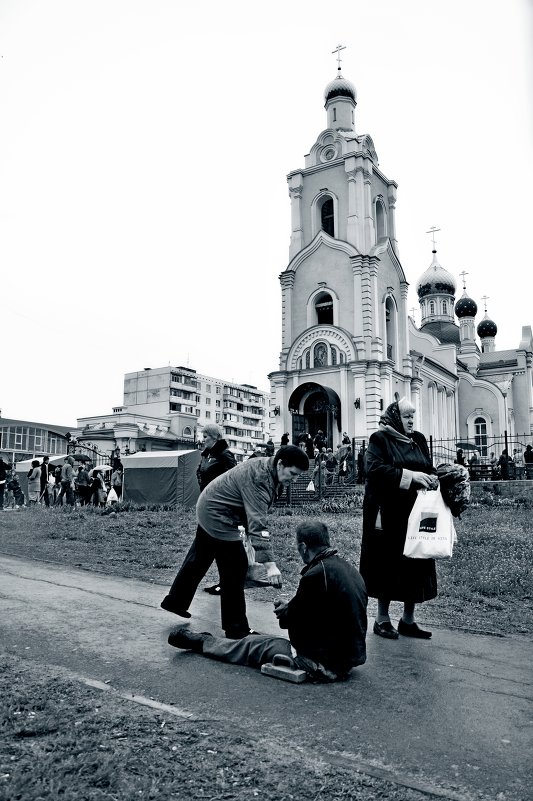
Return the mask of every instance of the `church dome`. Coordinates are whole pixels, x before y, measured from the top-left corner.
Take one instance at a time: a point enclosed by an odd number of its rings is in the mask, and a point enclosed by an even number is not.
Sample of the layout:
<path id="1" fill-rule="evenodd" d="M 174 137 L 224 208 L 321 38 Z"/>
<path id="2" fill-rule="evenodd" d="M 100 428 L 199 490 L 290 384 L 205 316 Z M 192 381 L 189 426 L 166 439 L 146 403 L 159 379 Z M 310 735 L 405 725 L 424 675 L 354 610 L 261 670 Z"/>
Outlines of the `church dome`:
<path id="1" fill-rule="evenodd" d="M 343 78 L 340 72 L 332 81 L 327 84 L 324 93 L 324 97 L 325 103 L 337 97 L 350 97 L 355 103 L 357 100 L 357 95 L 355 87 L 351 82 Z"/>
<path id="2" fill-rule="evenodd" d="M 460 318 L 469 317 L 474 317 L 477 313 L 477 305 L 474 300 L 469 297 L 465 290 L 463 294 L 457 302 L 455 306 L 455 311 L 456 315 Z"/>
<path id="3" fill-rule="evenodd" d="M 486 313 L 483 319 L 477 327 L 477 333 L 480 339 L 487 337 L 495 337 L 497 333 L 497 327 L 494 321 L 493 322 Z"/>
<path id="4" fill-rule="evenodd" d="M 433 250 L 433 260 L 431 265 L 422 275 L 417 283 L 416 288 L 419 299 L 431 294 L 445 293 L 454 296 L 456 288 L 456 284 L 452 275 L 439 264 L 436 255 L 436 250 Z"/>

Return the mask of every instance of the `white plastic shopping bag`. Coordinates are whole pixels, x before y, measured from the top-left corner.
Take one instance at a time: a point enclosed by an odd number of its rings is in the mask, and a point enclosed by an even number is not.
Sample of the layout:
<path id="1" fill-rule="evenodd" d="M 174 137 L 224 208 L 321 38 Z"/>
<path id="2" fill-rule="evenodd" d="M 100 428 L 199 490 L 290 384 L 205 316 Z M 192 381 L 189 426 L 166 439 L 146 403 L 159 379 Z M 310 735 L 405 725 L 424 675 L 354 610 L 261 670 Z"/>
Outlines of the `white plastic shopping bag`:
<path id="1" fill-rule="evenodd" d="M 310 480 L 306 488 L 306 491 L 309 491 L 314 492 L 315 490 L 315 486 L 313 480 Z"/>
<path id="2" fill-rule="evenodd" d="M 440 489 L 434 490 L 420 489 L 408 521 L 407 532 L 403 554 L 412 558 L 450 558 L 457 538 L 451 512 L 444 502 Z"/>

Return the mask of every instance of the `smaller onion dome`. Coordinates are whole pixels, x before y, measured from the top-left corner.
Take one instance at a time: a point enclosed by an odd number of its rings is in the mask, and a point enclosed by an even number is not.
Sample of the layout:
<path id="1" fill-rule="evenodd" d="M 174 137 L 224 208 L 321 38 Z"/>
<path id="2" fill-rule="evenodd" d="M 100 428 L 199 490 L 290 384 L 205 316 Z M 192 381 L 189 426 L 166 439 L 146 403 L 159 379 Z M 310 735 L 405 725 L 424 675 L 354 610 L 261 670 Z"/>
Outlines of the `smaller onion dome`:
<path id="1" fill-rule="evenodd" d="M 488 337 L 495 337 L 497 333 L 497 326 L 494 321 L 491 320 L 486 313 L 484 317 L 477 327 L 477 333 L 480 339 Z"/>
<path id="2" fill-rule="evenodd" d="M 327 84 L 324 93 L 324 97 L 325 103 L 336 97 L 350 97 L 355 103 L 357 100 L 357 93 L 354 85 L 348 80 L 343 78 L 340 72 L 332 81 Z"/>
<path id="3" fill-rule="evenodd" d="M 419 299 L 431 294 L 446 293 L 446 294 L 455 295 L 456 285 L 455 281 L 452 275 L 439 264 L 436 255 L 436 250 L 432 250 L 433 258 L 431 265 L 422 275 L 417 283 L 416 288 Z"/>
<path id="4" fill-rule="evenodd" d="M 462 297 L 455 304 L 455 315 L 460 318 L 469 317 L 474 317 L 477 313 L 478 307 L 474 300 L 469 297 L 464 290 Z"/>

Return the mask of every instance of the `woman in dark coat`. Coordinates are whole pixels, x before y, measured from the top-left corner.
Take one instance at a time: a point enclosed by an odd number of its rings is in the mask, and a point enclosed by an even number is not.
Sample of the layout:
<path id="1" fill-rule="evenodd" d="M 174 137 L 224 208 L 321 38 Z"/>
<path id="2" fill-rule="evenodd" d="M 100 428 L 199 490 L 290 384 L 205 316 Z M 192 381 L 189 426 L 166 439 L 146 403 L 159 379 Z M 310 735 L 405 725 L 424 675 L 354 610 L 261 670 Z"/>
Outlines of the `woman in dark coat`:
<path id="1" fill-rule="evenodd" d="M 429 639 L 432 634 L 419 628 L 414 620 L 415 604 L 437 597 L 437 585 L 435 563 L 434 559 L 412 559 L 403 556 L 408 518 L 420 488 L 435 489 L 438 484 L 425 437 L 419 432 L 413 430 L 414 408 L 405 398 L 390 405 L 381 418 L 379 430 L 371 435 L 365 458 L 366 482 L 363 509 L 363 533 L 361 551 L 360 571 L 366 584 L 368 595 L 378 599 L 378 610 L 373 630 L 376 635 L 391 639 L 398 639 L 398 633 L 407 636 Z M 392 625 L 389 615 L 389 605 L 392 600 L 404 602 L 404 611 L 397 630 Z"/>
<path id="2" fill-rule="evenodd" d="M 221 427 L 215 424 L 208 424 L 203 429 L 203 443 L 205 447 L 201 455 L 201 461 L 197 471 L 197 477 L 201 492 L 213 480 L 235 466 L 236 462 L 235 456 L 229 449 L 226 441 L 223 437 L 224 432 Z M 205 588 L 205 592 L 214 595 L 220 595 L 220 583 Z"/>

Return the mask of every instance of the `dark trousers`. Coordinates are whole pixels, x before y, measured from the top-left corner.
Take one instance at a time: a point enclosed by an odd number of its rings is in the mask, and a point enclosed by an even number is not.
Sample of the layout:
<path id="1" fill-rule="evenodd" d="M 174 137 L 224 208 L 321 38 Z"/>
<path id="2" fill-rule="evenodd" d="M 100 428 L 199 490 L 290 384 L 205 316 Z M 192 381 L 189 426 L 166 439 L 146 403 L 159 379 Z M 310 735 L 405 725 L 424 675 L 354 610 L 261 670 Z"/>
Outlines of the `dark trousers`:
<path id="1" fill-rule="evenodd" d="M 3 509 L 4 497 L 4 493 L 6 485 L 6 481 L 4 481 L 0 483 L 0 510 Z"/>
<path id="2" fill-rule="evenodd" d="M 222 540 L 212 537 L 198 525 L 195 538 L 169 591 L 169 597 L 177 609 L 188 610 L 200 582 L 204 577 L 214 560 L 219 572 L 221 614 L 221 625 L 228 636 L 247 634 L 250 628 L 247 620 L 244 587 L 248 566 L 247 556 L 241 540 L 233 541 Z"/>
<path id="3" fill-rule="evenodd" d="M 70 481 L 61 481 L 61 489 L 56 501 L 57 504 L 63 504 L 63 498 L 65 495 L 67 505 L 74 506 L 74 493 Z"/>
<path id="4" fill-rule="evenodd" d="M 44 488 L 42 485 L 41 488 L 40 494 L 40 498 L 42 501 L 43 499 L 46 506 L 50 506 L 50 499 L 49 494 L 48 487 L 45 483 Z"/>
<path id="5" fill-rule="evenodd" d="M 275 655 L 280 654 L 291 657 L 292 653 L 289 640 L 285 638 L 267 635 L 256 635 L 246 637 L 240 640 L 230 640 L 212 636 L 207 637 L 203 645 L 203 656 L 225 662 L 259 668 L 267 662 L 271 662 Z"/>

